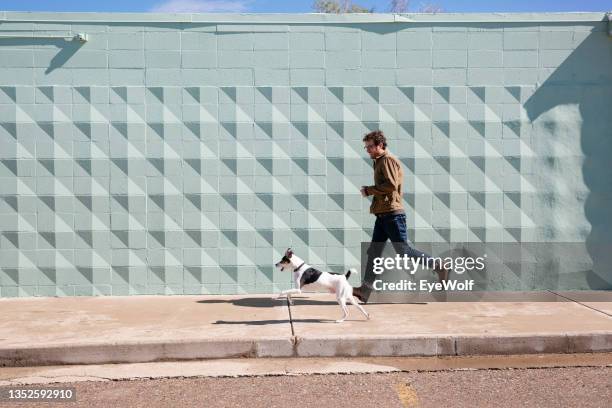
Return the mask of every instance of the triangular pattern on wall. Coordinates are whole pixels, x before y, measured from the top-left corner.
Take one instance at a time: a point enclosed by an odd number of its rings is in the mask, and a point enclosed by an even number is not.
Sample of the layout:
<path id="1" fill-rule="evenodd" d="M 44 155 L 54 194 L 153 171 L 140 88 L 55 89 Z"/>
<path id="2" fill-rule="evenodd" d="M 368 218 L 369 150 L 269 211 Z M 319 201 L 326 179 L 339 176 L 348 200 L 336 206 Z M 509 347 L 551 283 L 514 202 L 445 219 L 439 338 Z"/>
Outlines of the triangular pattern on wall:
<path id="1" fill-rule="evenodd" d="M 324 268 L 345 270 L 359 252 L 353 237 L 370 240 L 374 220 L 368 213 L 369 204 L 359 196 L 359 186 L 372 183 L 372 162 L 362 150 L 362 133 L 382 128 L 388 133 L 391 151 L 404 165 L 404 193 L 410 238 L 449 241 L 458 235 L 479 242 L 498 235 L 517 242 L 536 224 L 532 215 L 530 170 L 533 158 L 527 124 L 515 118 L 505 121 L 494 104 L 487 104 L 488 87 L 361 87 L 189 86 L 181 87 L 79 86 L 69 89 L 76 103 L 87 105 L 86 115 L 73 120 L 59 101 L 65 91 L 51 85 L 32 88 L 40 104 L 49 105 L 53 115 L 40 121 L 28 105 L 18 103 L 17 87 L 1 86 L 0 97 L 14 105 L 15 118 L 0 123 L 0 139 L 13 149 L 2 154 L 0 172 L 18 194 L 3 194 L 0 198 L 2 213 L 14 216 L 13 229 L 0 233 L 4 249 L 17 252 L 17 268 L 1 268 L 2 280 L 18 286 L 20 274 L 33 274 L 42 284 L 54 286 L 67 269 L 75 276 L 74 285 L 109 286 L 111 292 L 156 293 L 161 285 L 166 293 L 180 293 L 187 281 L 195 282 L 203 293 L 217 293 L 222 286 L 244 291 L 263 282 L 276 287 L 270 267 L 289 244 L 305 250 Z M 477 109 L 478 117 L 462 117 L 465 110 L 451 102 L 459 90 Z M 525 97 L 521 86 L 502 87 L 506 103 L 520 104 Z M 504 140 L 519 140 L 521 150 L 507 154 L 498 142 L 502 130 Z M 432 102 L 456 113 L 445 120 L 432 116 Z M 434 225 L 433 212 L 448 212 L 450 225 Z M 341 259 L 327 258 L 326 247 L 339 248 Z M 194 118 L 181 115 L 185 106 L 196 107 Z M 70 293 L 69 288 L 56 286 L 57 294 Z M 257 112 L 275 112 L 274 116 L 259 118 Z M 35 134 L 38 146 L 29 140 Z"/>

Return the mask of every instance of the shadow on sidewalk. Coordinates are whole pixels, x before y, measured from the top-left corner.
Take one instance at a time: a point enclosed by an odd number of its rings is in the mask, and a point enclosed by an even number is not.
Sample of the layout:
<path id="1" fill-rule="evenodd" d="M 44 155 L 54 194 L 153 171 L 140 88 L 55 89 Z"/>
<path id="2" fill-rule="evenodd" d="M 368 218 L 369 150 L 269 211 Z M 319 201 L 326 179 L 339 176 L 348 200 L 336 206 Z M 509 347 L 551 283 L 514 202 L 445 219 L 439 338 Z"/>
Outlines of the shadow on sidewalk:
<path id="1" fill-rule="evenodd" d="M 236 325 L 240 324 L 247 325 L 259 325 L 276 324 L 280 324 L 291 323 L 288 319 L 282 320 L 265 320 L 243 321 L 234 321 L 218 320 L 212 324 L 221 324 Z M 291 322 L 294 323 L 335 323 L 335 320 L 331 319 L 293 319 Z"/>
<path id="2" fill-rule="evenodd" d="M 198 300 L 198 303 L 230 303 L 236 306 L 253 307 L 263 307 L 286 306 L 288 302 L 284 299 L 278 300 L 271 298 L 252 297 L 254 298 L 245 297 L 247 298 L 233 299 L 214 299 Z M 300 305 L 311 305 L 316 306 L 333 305 L 337 305 L 337 302 L 325 300 L 315 300 L 293 297 L 294 303 Z"/>
<path id="3" fill-rule="evenodd" d="M 237 299 L 208 299 L 197 301 L 197 303 L 206 304 L 230 303 L 236 306 L 249 307 L 265 307 L 267 308 L 277 306 L 286 306 L 287 304 L 286 299 L 277 300 L 273 298 L 249 297 Z M 302 305 L 320 306 L 333 305 L 338 305 L 337 301 L 323 301 L 304 298 L 292 297 L 295 306 Z M 426 305 L 428 302 L 372 302 L 368 304 L 388 304 L 399 303 L 419 305 Z"/>

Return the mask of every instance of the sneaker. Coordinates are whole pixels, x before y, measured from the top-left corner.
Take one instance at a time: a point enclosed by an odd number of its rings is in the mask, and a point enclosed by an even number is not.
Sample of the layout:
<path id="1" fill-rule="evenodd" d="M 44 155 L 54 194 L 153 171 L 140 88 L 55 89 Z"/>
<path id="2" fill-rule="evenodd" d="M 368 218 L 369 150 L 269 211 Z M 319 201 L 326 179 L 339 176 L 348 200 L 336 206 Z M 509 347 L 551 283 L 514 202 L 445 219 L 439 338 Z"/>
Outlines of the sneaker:
<path id="1" fill-rule="evenodd" d="M 438 274 L 439 282 L 444 282 L 448 281 L 451 270 L 443 268 L 435 271 Z"/>

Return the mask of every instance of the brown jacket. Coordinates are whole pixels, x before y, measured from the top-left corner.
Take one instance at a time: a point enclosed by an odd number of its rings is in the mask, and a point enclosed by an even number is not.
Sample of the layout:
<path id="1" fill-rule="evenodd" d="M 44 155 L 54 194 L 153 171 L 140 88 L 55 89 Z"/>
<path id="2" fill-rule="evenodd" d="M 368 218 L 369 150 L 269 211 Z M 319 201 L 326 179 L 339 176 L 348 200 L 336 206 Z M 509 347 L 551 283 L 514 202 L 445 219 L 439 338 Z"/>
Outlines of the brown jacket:
<path id="1" fill-rule="evenodd" d="M 402 194 L 403 171 L 400 163 L 398 159 L 385 150 L 383 154 L 374 160 L 373 166 L 374 170 L 374 186 L 366 186 L 366 195 L 373 195 L 373 200 L 370 207 L 370 213 L 376 214 L 394 211 L 403 211 Z"/>

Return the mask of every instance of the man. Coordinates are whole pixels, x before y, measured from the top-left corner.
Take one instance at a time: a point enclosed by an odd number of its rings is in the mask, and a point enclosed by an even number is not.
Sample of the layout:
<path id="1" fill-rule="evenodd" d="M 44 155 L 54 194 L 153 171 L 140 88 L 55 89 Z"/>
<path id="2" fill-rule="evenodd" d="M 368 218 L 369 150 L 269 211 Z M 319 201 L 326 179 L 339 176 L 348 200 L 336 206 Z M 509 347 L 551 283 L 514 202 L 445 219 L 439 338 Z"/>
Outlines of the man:
<path id="1" fill-rule="evenodd" d="M 372 239 L 372 243 L 383 243 L 389 239 L 393 244 L 398 253 L 407 255 L 412 258 L 423 257 L 425 262 L 435 270 L 438 274 L 440 281 L 447 281 L 449 271 L 443 268 L 438 261 L 437 265 L 430 256 L 408 245 L 406 222 L 406 217 L 402 201 L 402 192 L 403 172 L 400 162 L 388 152 L 386 139 L 382 131 L 376 130 L 365 135 L 363 139 L 364 147 L 369 155 L 374 161 L 373 165 L 374 171 L 374 185 L 361 187 L 361 193 L 362 197 L 373 196 L 370 211 L 376 218 Z M 366 303 L 373 289 L 372 285 L 375 278 L 373 270 L 373 259 L 381 254 L 375 253 L 381 250 L 382 244 L 373 244 L 368 252 L 368 259 L 362 285 L 353 289 L 354 296 Z"/>

